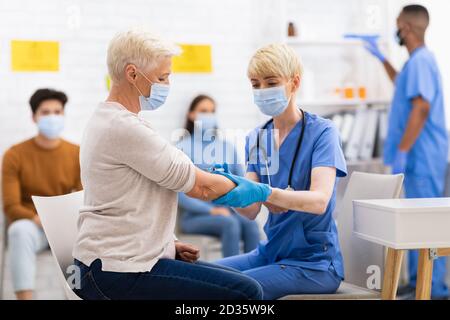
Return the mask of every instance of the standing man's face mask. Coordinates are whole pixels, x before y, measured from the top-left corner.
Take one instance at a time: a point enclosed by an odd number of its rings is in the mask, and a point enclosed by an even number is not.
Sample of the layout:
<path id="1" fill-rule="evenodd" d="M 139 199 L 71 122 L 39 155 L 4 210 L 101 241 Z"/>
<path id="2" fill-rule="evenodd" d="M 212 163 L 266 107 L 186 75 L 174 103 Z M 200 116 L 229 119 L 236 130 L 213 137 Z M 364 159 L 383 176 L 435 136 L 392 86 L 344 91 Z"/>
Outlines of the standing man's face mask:
<path id="1" fill-rule="evenodd" d="M 401 35 L 401 29 L 398 29 L 396 33 L 396 38 L 397 42 L 400 46 L 404 46 L 406 44 L 404 39 Z"/>
<path id="2" fill-rule="evenodd" d="M 49 139 L 55 139 L 59 138 L 64 128 L 64 116 L 60 115 L 45 115 L 47 116 L 42 116 L 38 119 L 37 124 L 40 133 L 44 136 Z"/>
<path id="3" fill-rule="evenodd" d="M 259 108 L 262 113 L 271 117 L 275 117 L 281 114 L 285 111 L 289 104 L 289 100 L 286 96 L 285 84 L 277 87 L 262 89 L 254 89 L 253 92 L 254 98 L 254 102 Z"/>
<path id="4" fill-rule="evenodd" d="M 144 78 L 150 83 L 150 96 L 146 98 L 135 84 L 135 88 L 139 91 L 140 95 L 139 97 L 140 107 L 142 111 L 151 110 L 155 110 L 162 106 L 165 102 L 169 93 L 170 86 L 165 84 L 155 83 L 149 80 L 144 74 L 139 71 Z"/>

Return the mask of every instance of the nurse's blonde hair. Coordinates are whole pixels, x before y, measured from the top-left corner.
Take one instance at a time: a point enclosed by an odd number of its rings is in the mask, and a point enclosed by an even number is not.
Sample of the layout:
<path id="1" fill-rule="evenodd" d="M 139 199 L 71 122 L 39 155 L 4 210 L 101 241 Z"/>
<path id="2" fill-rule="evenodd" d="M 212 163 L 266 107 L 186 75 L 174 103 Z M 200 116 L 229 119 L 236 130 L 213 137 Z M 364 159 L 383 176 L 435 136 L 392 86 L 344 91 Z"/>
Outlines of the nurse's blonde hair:
<path id="1" fill-rule="evenodd" d="M 128 31 L 119 33 L 110 41 L 107 53 L 107 64 L 109 74 L 113 82 L 117 82 L 123 77 L 125 68 L 129 64 L 134 64 L 138 68 L 146 72 L 150 71 L 156 67 L 161 59 L 166 57 L 170 57 L 177 55 L 181 52 L 180 48 L 174 44 L 163 39 L 143 29 L 133 29 Z"/>
<path id="2" fill-rule="evenodd" d="M 276 76 L 289 79 L 296 76 L 302 76 L 303 70 L 301 62 L 296 52 L 292 48 L 285 44 L 271 44 L 257 50 L 249 62 L 247 74 L 249 78 L 258 77 L 263 77 Z"/>

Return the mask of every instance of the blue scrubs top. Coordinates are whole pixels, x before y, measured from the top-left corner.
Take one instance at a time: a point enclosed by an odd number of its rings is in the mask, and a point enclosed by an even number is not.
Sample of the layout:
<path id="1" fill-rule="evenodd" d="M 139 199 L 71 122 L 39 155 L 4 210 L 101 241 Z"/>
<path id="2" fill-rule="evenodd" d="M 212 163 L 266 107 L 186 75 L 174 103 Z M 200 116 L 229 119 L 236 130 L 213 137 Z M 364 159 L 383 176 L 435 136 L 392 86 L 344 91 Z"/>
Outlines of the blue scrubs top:
<path id="1" fill-rule="evenodd" d="M 410 113 L 413 107 L 412 102 L 413 98 L 422 97 L 431 105 L 429 116 L 422 131 L 408 154 L 405 174 L 420 177 L 430 177 L 441 180 L 445 178 L 448 153 L 448 139 L 445 120 L 443 92 L 441 76 L 434 55 L 424 46 L 413 51 L 410 58 L 397 76 L 395 83 L 395 91 L 389 116 L 388 132 L 384 149 L 384 162 L 388 165 L 392 164 L 406 128 Z"/>
<path id="2" fill-rule="evenodd" d="M 262 241 L 257 249 L 259 254 L 263 255 L 269 263 L 273 263 L 296 266 L 317 270 L 328 271 L 331 264 L 340 277 L 344 278 L 343 262 L 340 250 L 336 226 L 332 215 L 335 205 L 337 178 L 334 190 L 327 209 L 323 215 L 319 215 L 290 210 L 286 213 L 280 214 L 270 213 L 264 227 L 267 237 L 267 241 Z M 309 190 L 311 181 L 311 170 L 316 167 L 334 167 L 337 171 L 337 177 L 344 177 L 347 173 L 346 165 L 338 132 L 331 121 L 322 118 L 305 112 L 306 125 L 302 145 L 293 169 L 292 186 L 295 190 Z M 287 187 L 290 167 L 294 159 L 294 154 L 301 131 L 302 121 L 299 121 L 285 139 L 278 150 L 273 151 L 271 147 L 273 140 L 273 122 L 267 126 L 267 139 L 260 139 L 260 149 L 267 148 L 269 163 L 269 167 L 274 166 L 274 159 L 278 159 L 277 172 L 270 175 L 271 186 L 284 189 Z M 257 156 L 249 154 L 249 150 L 256 153 L 256 138 L 260 128 L 256 128 L 247 136 L 246 147 L 246 157 L 250 162 L 246 172 L 255 172 L 261 182 L 268 184 L 268 178 L 266 174 L 264 152 L 260 151 Z"/>

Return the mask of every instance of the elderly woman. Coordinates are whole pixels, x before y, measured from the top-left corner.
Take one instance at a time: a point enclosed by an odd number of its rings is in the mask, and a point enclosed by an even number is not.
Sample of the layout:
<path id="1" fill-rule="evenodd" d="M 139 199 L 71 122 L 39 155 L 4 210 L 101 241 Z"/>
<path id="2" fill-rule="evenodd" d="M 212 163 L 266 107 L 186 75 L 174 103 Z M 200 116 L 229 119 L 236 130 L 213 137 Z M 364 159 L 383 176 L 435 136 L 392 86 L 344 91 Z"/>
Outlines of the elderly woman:
<path id="1" fill-rule="evenodd" d="M 129 31 L 116 36 L 110 43 L 107 56 L 107 65 L 113 84 L 108 99 L 97 107 L 85 130 L 80 152 L 81 178 L 85 193 L 84 205 L 80 210 L 78 238 L 73 251 L 75 263 L 81 270 L 81 286 L 73 289 L 82 299 L 262 299 L 261 286 L 254 280 L 234 270 L 209 264 L 198 262 L 198 250 L 192 246 L 178 242 L 173 235 L 177 209 L 177 192 L 182 192 L 191 197 L 209 201 L 224 195 L 236 186 L 226 177 L 205 172 L 197 168 L 186 155 L 161 137 L 151 124 L 136 115 L 142 110 L 153 110 L 163 105 L 168 94 L 171 69 L 171 58 L 178 50 L 173 45 L 142 31 Z M 256 195 L 255 201 L 265 201 L 269 194 L 266 188 L 261 187 L 255 182 L 251 191 Z"/>

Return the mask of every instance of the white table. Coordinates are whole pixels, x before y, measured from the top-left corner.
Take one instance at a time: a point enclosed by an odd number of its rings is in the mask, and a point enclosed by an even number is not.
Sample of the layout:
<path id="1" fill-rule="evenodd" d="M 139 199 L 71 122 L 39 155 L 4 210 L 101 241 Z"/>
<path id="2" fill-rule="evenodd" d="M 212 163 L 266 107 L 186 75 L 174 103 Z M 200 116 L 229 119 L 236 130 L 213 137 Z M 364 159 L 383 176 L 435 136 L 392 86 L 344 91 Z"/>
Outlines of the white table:
<path id="1" fill-rule="evenodd" d="M 353 233 L 360 238 L 388 247 L 382 290 L 382 299 L 395 299 L 403 256 L 405 250 L 419 249 L 419 259 L 416 292 L 416 299 L 430 299 L 433 262 L 438 257 L 450 255 L 450 198 L 434 198 L 430 199 L 394 199 L 372 200 L 353 200 L 354 227 Z"/>

